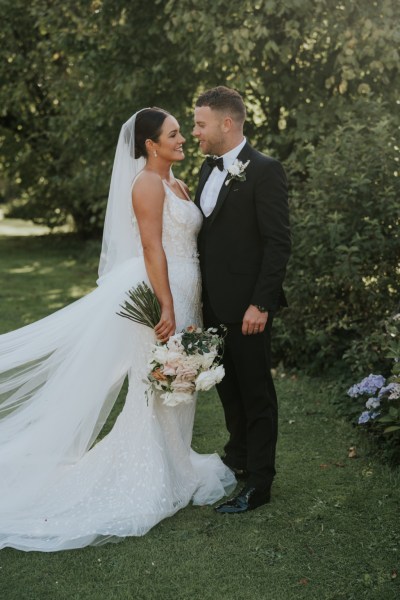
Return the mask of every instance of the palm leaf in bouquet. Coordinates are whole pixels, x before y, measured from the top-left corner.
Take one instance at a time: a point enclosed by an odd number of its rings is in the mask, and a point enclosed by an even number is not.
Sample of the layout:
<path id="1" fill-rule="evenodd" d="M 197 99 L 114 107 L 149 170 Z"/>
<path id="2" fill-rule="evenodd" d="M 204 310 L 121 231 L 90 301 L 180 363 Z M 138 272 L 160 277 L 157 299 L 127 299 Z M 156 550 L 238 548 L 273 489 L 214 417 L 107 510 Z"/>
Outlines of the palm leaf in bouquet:
<path id="1" fill-rule="evenodd" d="M 161 310 L 159 302 L 156 296 L 149 286 L 144 281 L 127 292 L 127 295 L 129 299 L 120 305 L 122 310 L 116 314 L 120 316 L 131 320 L 139 324 L 154 328 L 160 320 L 161 314 Z"/>

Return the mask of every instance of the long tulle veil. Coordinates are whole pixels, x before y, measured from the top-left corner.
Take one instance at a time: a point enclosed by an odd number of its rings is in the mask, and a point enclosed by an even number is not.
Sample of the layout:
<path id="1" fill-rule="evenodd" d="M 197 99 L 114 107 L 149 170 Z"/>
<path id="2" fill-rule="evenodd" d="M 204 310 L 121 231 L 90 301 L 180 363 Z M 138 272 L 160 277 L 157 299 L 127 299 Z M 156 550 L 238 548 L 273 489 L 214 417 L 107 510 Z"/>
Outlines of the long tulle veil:
<path id="1" fill-rule="evenodd" d="M 114 161 L 103 233 L 103 239 L 99 267 L 99 278 L 106 275 L 119 264 L 132 257 L 134 250 L 132 246 L 132 232 L 130 226 L 131 214 L 130 201 L 132 184 L 135 178 L 145 165 L 145 158 L 135 159 L 135 128 L 136 116 L 142 111 L 138 111 L 121 128 Z"/>
<path id="2" fill-rule="evenodd" d="M 26 494 L 31 495 L 32 501 L 58 465 L 67 464 L 78 460 L 92 444 L 105 421 L 121 387 L 129 367 L 130 351 L 127 335 L 122 335 L 122 318 L 109 319 L 116 312 L 108 290 L 113 289 L 115 274 L 136 252 L 132 238 L 130 198 L 132 182 L 145 165 L 145 159 L 134 159 L 134 145 L 136 112 L 121 128 L 112 173 L 99 269 L 99 287 L 83 298 L 45 318 L 15 331 L 0 336 L 0 478 L 3 489 L 20 490 L 26 504 Z M 0 512 L 15 509 L 18 504 L 18 493 L 9 496 L 1 494 Z"/>

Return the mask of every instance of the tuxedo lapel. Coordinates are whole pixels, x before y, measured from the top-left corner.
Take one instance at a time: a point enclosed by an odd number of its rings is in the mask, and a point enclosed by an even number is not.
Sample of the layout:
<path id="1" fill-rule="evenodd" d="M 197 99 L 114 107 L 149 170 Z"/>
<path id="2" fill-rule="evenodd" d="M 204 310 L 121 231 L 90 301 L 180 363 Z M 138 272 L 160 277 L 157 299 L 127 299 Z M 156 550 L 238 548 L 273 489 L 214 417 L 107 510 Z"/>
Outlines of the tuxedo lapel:
<path id="1" fill-rule="evenodd" d="M 211 225 L 221 208 L 233 185 L 235 181 L 231 179 L 229 183 L 226 186 L 226 180 L 230 177 L 229 173 L 228 173 L 223 183 L 219 193 L 215 207 L 209 218 Z M 248 160 L 251 154 L 251 147 L 247 141 L 245 145 L 242 149 L 236 159 L 244 163 Z"/>
<path id="2" fill-rule="evenodd" d="M 206 182 L 212 170 L 212 169 L 205 161 L 201 169 L 199 183 L 196 190 L 195 199 L 195 203 L 201 210 L 200 202 L 201 194 L 205 185 Z"/>

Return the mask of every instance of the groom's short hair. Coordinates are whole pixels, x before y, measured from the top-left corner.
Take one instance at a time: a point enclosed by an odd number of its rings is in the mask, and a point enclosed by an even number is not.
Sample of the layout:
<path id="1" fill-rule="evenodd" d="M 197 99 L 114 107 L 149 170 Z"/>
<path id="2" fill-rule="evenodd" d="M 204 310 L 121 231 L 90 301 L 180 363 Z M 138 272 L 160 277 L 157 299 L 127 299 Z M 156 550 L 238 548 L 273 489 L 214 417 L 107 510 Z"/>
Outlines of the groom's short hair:
<path id="1" fill-rule="evenodd" d="M 228 113 L 232 118 L 234 120 L 242 124 L 244 123 L 246 116 L 246 109 L 242 97 L 236 90 L 223 86 L 218 86 L 202 93 L 196 101 L 196 107 L 208 106 L 213 110 L 215 110 Z"/>

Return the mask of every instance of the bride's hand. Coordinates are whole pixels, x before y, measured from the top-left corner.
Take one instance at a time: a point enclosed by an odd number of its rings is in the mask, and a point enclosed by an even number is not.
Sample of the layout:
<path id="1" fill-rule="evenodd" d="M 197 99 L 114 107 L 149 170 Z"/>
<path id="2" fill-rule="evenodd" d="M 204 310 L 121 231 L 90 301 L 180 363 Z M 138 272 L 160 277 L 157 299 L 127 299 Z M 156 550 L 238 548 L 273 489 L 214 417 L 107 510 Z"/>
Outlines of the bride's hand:
<path id="1" fill-rule="evenodd" d="M 161 313 L 161 317 L 159 323 L 155 326 L 154 330 L 157 337 L 160 341 L 164 343 L 168 341 L 169 337 L 175 334 L 176 328 L 174 309 L 172 308 L 162 308 Z"/>

